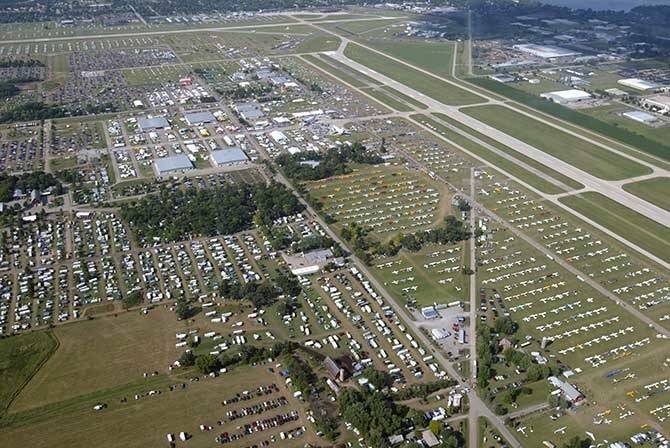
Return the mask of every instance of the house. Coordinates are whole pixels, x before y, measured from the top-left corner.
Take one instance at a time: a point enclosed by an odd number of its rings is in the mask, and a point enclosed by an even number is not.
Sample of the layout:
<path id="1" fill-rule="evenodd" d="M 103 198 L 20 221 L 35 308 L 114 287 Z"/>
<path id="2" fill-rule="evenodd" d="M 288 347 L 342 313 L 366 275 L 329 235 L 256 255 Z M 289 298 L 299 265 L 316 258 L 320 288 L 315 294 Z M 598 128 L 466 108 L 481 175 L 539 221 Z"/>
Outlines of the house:
<path id="1" fill-rule="evenodd" d="M 548 379 L 551 385 L 560 390 L 561 394 L 566 398 L 566 400 L 573 404 L 577 404 L 585 398 L 583 394 L 576 389 L 573 385 L 567 382 L 562 380 L 555 376 L 550 376 Z"/>
<path id="2" fill-rule="evenodd" d="M 422 434 L 422 441 L 424 445 L 425 446 L 429 448 L 437 446 L 441 443 L 440 442 L 436 435 L 431 431 L 428 429 L 422 431 L 421 436 Z"/>
<path id="3" fill-rule="evenodd" d="M 502 338 L 499 342 L 499 346 L 501 347 L 503 351 L 507 350 L 513 347 L 513 343 L 507 338 Z"/>
<path id="4" fill-rule="evenodd" d="M 332 377 L 337 380 L 341 382 L 345 380 L 345 371 L 338 365 L 336 361 L 329 357 L 326 357 L 323 362 L 324 366 Z"/>

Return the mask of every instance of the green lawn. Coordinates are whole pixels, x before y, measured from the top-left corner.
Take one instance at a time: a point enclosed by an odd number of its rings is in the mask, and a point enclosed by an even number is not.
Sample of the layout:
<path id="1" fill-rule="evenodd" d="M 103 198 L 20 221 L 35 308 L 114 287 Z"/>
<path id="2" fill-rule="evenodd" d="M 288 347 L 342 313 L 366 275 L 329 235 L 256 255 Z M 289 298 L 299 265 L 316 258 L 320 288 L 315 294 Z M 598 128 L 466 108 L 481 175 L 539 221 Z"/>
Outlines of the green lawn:
<path id="1" fill-rule="evenodd" d="M 480 106 L 463 109 L 464 113 L 543 151 L 600 178 L 608 180 L 618 180 L 650 173 L 650 169 L 646 167 L 607 150 L 534 119 L 513 111 L 502 106 Z"/>
<path id="2" fill-rule="evenodd" d="M 351 59 L 414 89 L 447 105 L 462 105 L 473 104 L 484 100 L 480 97 L 430 75 L 423 73 L 392 60 L 387 57 L 354 44 L 349 44 L 345 50 L 345 55 Z"/>
<path id="3" fill-rule="evenodd" d="M 622 236 L 637 245 L 662 259 L 670 260 L 670 229 L 598 193 L 591 192 L 560 198 L 561 202 L 578 212 L 592 219 L 601 225 Z"/>
<path id="4" fill-rule="evenodd" d="M 670 195 L 667 194 L 670 192 L 670 178 L 666 177 L 656 178 L 638 182 L 623 185 L 623 189 L 643 199 L 669 211 L 670 211 Z"/>
<path id="5" fill-rule="evenodd" d="M 454 53 L 454 42 L 435 42 L 415 40 L 405 40 L 395 39 L 393 40 L 372 40 L 360 41 L 365 45 L 407 62 L 442 77 L 446 77 L 451 76 Z"/>
<path id="6" fill-rule="evenodd" d="M 477 144 L 424 115 L 414 115 L 410 117 L 420 123 L 432 128 L 441 135 L 466 149 L 476 155 L 484 159 L 493 166 L 503 170 L 543 192 L 551 194 L 558 194 L 565 191 L 550 182 L 522 168 L 515 163 L 504 158 Z"/>
<path id="7" fill-rule="evenodd" d="M 395 98 L 387 93 L 379 89 L 371 88 L 365 88 L 364 91 L 385 105 L 395 110 L 403 112 L 408 112 L 413 110 L 411 107 Z"/>
<path id="8" fill-rule="evenodd" d="M 316 36 L 309 37 L 293 50 L 298 53 L 309 53 L 325 51 L 333 51 L 337 49 L 340 43 L 340 39 L 332 35 L 314 35 Z"/>
<path id="9" fill-rule="evenodd" d="M 304 55 L 303 58 L 307 61 L 315 65 L 327 73 L 340 80 L 356 88 L 366 87 L 367 84 L 363 81 L 349 72 L 345 72 L 339 68 L 333 66 L 319 58 L 313 55 Z"/>
<path id="10" fill-rule="evenodd" d="M 488 144 L 489 144 L 506 153 L 509 154 L 518 160 L 542 172 L 574 189 L 582 189 L 584 185 L 569 177 L 549 167 L 538 162 L 511 148 L 472 129 L 461 123 L 451 119 L 447 115 L 436 113 L 435 116 L 440 119 L 453 125 Z"/>
<path id="11" fill-rule="evenodd" d="M 17 336 L 0 339 L 0 416 L 4 412 L 14 398 L 34 375 L 57 348 L 58 342 L 50 331 L 36 331 Z"/>

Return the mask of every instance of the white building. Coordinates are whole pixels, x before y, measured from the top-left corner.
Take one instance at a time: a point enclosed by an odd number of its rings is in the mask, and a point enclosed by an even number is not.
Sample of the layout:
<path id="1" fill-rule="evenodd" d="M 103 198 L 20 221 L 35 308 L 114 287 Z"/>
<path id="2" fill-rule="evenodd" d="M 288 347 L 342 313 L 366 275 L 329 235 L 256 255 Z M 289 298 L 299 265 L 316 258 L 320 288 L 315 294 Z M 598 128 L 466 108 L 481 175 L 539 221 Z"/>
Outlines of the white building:
<path id="1" fill-rule="evenodd" d="M 652 114 L 645 112 L 635 110 L 637 111 L 631 111 L 621 114 L 625 117 L 637 122 L 645 124 L 650 124 L 658 120 L 658 118 Z"/>
<path id="2" fill-rule="evenodd" d="M 572 103 L 585 100 L 592 98 L 591 94 L 587 92 L 581 90 L 575 89 L 568 89 L 570 90 L 547 92 L 540 95 L 543 98 L 548 99 L 556 103 L 563 104 Z"/>
<path id="3" fill-rule="evenodd" d="M 643 99 L 643 103 L 648 107 L 653 108 L 657 112 L 662 114 L 666 114 L 670 113 L 670 95 L 655 95 Z"/>
<path id="4" fill-rule="evenodd" d="M 626 79 L 621 79 L 617 81 L 621 85 L 637 90 L 643 91 L 652 90 L 661 86 L 653 82 L 648 81 L 636 78 L 628 78 Z"/>
<path id="5" fill-rule="evenodd" d="M 514 49 L 545 59 L 573 56 L 581 55 L 581 53 L 564 48 L 546 45 L 526 44 L 513 45 Z"/>

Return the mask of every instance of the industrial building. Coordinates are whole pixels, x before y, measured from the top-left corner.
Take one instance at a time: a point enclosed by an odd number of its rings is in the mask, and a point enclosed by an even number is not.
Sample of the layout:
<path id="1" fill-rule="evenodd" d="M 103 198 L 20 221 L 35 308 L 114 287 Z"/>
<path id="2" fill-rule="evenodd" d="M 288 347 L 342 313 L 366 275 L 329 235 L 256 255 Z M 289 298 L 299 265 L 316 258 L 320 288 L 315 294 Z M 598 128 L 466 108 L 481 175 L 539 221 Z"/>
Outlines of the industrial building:
<path id="1" fill-rule="evenodd" d="M 203 112 L 185 113 L 184 117 L 188 125 L 192 126 L 197 125 L 208 123 L 212 123 L 216 122 L 216 119 L 212 113 L 208 111 L 201 111 Z"/>
<path id="2" fill-rule="evenodd" d="M 654 95 L 643 99 L 643 104 L 648 107 L 653 109 L 657 112 L 662 114 L 666 114 L 670 113 L 670 95 Z"/>
<path id="3" fill-rule="evenodd" d="M 157 177 L 162 177 L 184 172 L 193 169 L 193 165 L 189 158 L 185 155 L 182 154 L 163 158 L 154 159 L 153 166 Z"/>
<path id="4" fill-rule="evenodd" d="M 254 102 L 249 102 L 245 103 L 240 103 L 235 105 L 235 109 L 239 116 L 245 120 L 249 121 L 253 121 L 263 117 L 264 115 L 259 103 Z"/>
<path id="5" fill-rule="evenodd" d="M 640 79 L 636 78 L 629 78 L 625 79 L 621 79 L 616 82 L 626 87 L 641 91 L 653 90 L 658 88 L 661 86 L 653 82 Z"/>
<path id="6" fill-rule="evenodd" d="M 293 275 L 309 275 L 320 271 L 320 269 L 333 259 L 333 252 L 329 249 L 324 249 L 320 250 L 315 250 L 299 255 L 289 255 L 283 254 L 282 256 L 289 266 Z"/>
<path id="7" fill-rule="evenodd" d="M 159 117 L 141 118 L 138 119 L 138 125 L 141 131 L 145 132 L 154 130 L 170 128 L 170 125 L 166 118 L 162 116 L 157 116 Z"/>
<path id="8" fill-rule="evenodd" d="M 211 152 L 210 159 L 214 166 L 221 166 L 237 164 L 247 162 L 249 159 L 242 149 L 236 147 L 231 148 L 219 150 Z"/>
<path id="9" fill-rule="evenodd" d="M 513 49 L 515 49 L 542 58 L 547 59 L 580 55 L 582 53 L 564 48 L 546 45 L 526 44 L 513 45 Z"/>
<path id="10" fill-rule="evenodd" d="M 548 99 L 556 103 L 561 104 L 566 104 L 586 100 L 593 97 L 587 92 L 581 90 L 575 89 L 569 89 L 569 90 L 549 92 L 543 93 L 540 96 L 543 98 Z"/>
<path id="11" fill-rule="evenodd" d="M 630 111 L 622 114 L 625 117 L 637 122 L 645 124 L 650 124 L 655 122 L 659 119 L 652 114 L 642 111 Z"/>

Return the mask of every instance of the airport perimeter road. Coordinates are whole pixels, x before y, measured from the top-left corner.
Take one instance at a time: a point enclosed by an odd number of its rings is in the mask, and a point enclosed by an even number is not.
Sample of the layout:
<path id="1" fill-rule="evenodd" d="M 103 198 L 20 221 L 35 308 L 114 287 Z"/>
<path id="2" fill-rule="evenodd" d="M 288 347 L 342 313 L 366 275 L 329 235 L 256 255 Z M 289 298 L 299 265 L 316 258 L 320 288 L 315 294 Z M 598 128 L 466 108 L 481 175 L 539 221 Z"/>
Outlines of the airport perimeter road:
<path id="1" fill-rule="evenodd" d="M 611 182 L 596 177 L 580 169 L 507 134 L 460 111 L 458 107 L 446 105 L 430 97 L 346 57 L 341 51 L 324 53 L 329 56 L 376 80 L 426 104 L 429 108 L 427 112 L 438 112 L 469 127 L 478 132 L 514 149 L 522 154 L 535 160 L 583 184 L 589 190 L 598 192 L 643 215 L 663 225 L 670 227 L 670 212 L 662 208 L 643 200 L 623 190 L 617 182 Z M 670 172 L 653 167 L 657 176 L 670 176 Z M 545 198 L 552 199 L 551 195 L 539 193 Z"/>

